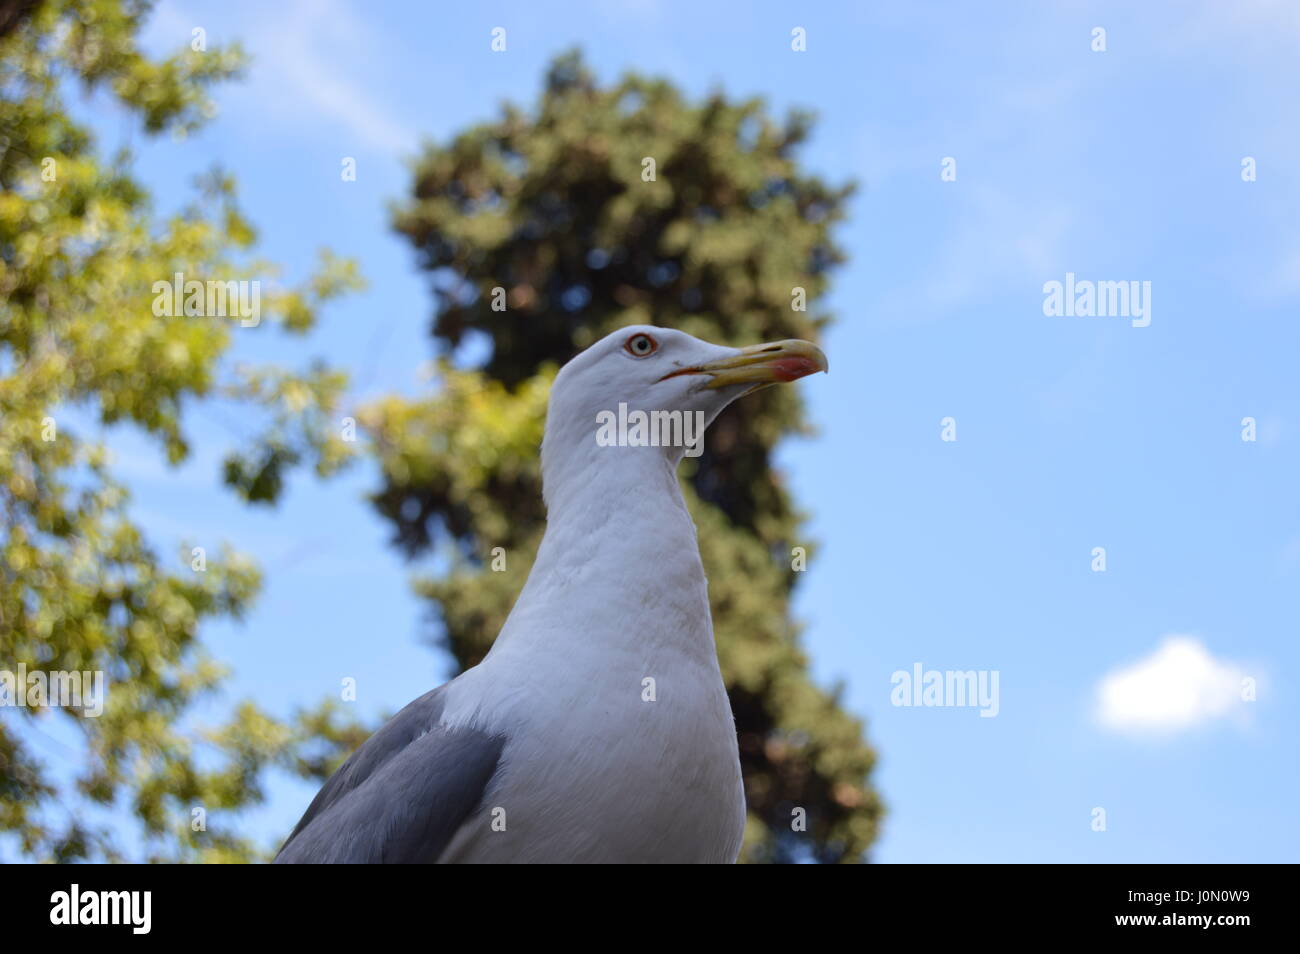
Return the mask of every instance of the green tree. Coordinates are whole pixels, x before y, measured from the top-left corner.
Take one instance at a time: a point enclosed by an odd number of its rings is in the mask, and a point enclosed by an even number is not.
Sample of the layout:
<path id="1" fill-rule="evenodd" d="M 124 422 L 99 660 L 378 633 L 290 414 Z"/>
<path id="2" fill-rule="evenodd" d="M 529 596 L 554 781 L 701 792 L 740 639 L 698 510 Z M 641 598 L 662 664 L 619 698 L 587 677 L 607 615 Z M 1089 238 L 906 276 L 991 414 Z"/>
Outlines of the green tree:
<path id="1" fill-rule="evenodd" d="M 325 254 L 321 269 L 300 288 L 272 287 L 261 298 L 267 316 L 253 329 L 236 319 L 156 316 L 154 283 L 180 273 L 197 280 L 276 280 L 273 264 L 249 257 L 255 234 L 235 203 L 233 183 L 218 171 L 204 177 L 192 206 L 166 219 L 156 216 L 125 152 L 105 158 L 63 102 L 74 86 L 115 98 L 151 132 L 184 136 L 208 115 L 207 87 L 238 72 L 244 60 L 238 48 L 185 49 L 163 60 L 150 59 L 137 48 L 136 37 L 150 4 L 128 0 L 22 0 L 0 4 L 0 556 L 0 671 L 103 671 L 110 685 L 102 717 L 44 706 L 0 708 L 0 828 L 26 857 L 41 860 L 246 860 L 259 853 L 232 825 L 232 814 L 261 800 L 261 770 L 274 763 L 309 777 L 327 772 L 338 749 L 358 740 L 325 705 L 286 725 L 244 702 L 223 725 L 200 729 L 188 718 L 193 702 L 218 690 L 223 671 L 204 650 L 198 634 L 204 619 L 240 615 L 258 590 L 259 574 L 250 560 L 232 551 L 208 554 L 201 573 L 189 552 L 160 558 L 130 516 L 128 496 L 95 429 L 134 428 L 150 436 L 173 465 L 189 454 L 184 412 L 202 401 L 235 402 L 264 429 L 227 459 L 224 476 L 247 501 L 273 502 L 288 467 L 301 462 L 328 474 L 347 457 L 347 446 L 334 436 L 344 377 L 319 364 L 301 371 L 236 365 L 230 357 L 235 335 L 309 332 L 320 304 L 358 282 L 352 265 Z M 68 773 L 42 759 L 45 727 L 58 718 L 72 720 L 83 742 Z M 138 819 L 140 832 L 125 849 L 118 828 L 123 811 Z M 193 831 L 191 810 L 207 811 L 207 831 Z"/>
<path id="2" fill-rule="evenodd" d="M 418 582 L 438 621 L 441 641 L 464 669 L 486 654 L 526 576 L 544 525 L 537 454 L 548 387 L 557 366 L 616 327 L 637 321 L 678 328 L 709 340 L 736 345 L 793 337 L 816 337 L 828 316 L 800 309 L 800 293 L 814 304 L 842 256 L 830 236 L 852 187 L 830 186 L 798 169 L 793 155 L 812 125 L 803 112 L 773 122 L 760 99 L 732 103 L 719 93 L 689 104 L 668 82 L 629 75 L 610 88 L 599 88 L 575 52 L 553 62 L 535 110 L 505 106 L 499 119 L 470 129 L 419 156 L 412 195 L 394 215 L 432 279 L 436 303 L 433 337 L 443 353 L 440 391 L 424 400 L 388 398 L 363 411 L 385 478 L 374 500 L 407 555 L 438 554 L 446 570 Z M 808 544 L 792 501 L 770 461 L 780 438 L 805 430 L 796 389 L 770 389 L 732 406 L 710 429 L 705 453 L 683 467 L 684 489 L 699 528 L 721 663 L 737 722 L 750 816 L 743 858 L 750 861 L 861 861 L 876 834 L 881 806 L 868 780 L 875 759 L 858 722 L 810 680 L 788 601 L 797 577 L 791 549 Z M 474 369 L 457 368 L 445 356 L 470 341 L 488 356 Z M 806 811 L 806 831 L 797 831 L 796 808 Z"/>

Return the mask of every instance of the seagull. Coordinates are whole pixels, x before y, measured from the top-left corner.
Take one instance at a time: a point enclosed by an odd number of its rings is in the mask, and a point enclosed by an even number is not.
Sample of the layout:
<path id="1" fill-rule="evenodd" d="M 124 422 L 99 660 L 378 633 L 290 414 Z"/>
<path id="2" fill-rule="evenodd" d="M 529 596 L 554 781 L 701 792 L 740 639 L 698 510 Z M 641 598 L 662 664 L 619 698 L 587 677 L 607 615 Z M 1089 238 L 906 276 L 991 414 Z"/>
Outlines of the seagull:
<path id="1" fill-rule="evenodd" d="M 528 579 L 491 650 L 479 664 L 407 705 L 352 754 L 320 790 L 275 858 L 276 863 L 735 863 L 747 815 L 734 720 L 720 671 L 696 529 L 684 501 L 675 470 L 685 454 L 698 454 L 704 427 L 738 396 L 827 369 L 825 354 L 809 341 L 787 340 L 738 349 L 709 343 L 677 330 L 635 324 L 614 332 L 577 355 L 558 372 L 550 394 L 541 460 L 547 527 Z"/>

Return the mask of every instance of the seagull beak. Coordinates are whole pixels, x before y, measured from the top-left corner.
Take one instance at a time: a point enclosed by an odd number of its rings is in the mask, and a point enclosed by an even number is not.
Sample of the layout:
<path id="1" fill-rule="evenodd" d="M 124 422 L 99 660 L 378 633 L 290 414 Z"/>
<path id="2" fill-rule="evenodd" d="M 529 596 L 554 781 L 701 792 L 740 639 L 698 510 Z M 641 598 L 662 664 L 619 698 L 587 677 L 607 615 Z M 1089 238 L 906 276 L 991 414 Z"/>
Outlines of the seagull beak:
<path id="1" fill-rule="evenodd" d="M 814 373 L 828 371 L 828 361 L 819 347 L 807 341 L 796 339 L 751 346 L 740 350 L 734 354 L 714 361 L 673 371 L 660 380 L 687 374 L 707 374 L 711 379 L 702 387 L 712 389 L 745 384 L 751 385 L 743 394 L 748 394 L 772 384 L 790 382 Z"/>

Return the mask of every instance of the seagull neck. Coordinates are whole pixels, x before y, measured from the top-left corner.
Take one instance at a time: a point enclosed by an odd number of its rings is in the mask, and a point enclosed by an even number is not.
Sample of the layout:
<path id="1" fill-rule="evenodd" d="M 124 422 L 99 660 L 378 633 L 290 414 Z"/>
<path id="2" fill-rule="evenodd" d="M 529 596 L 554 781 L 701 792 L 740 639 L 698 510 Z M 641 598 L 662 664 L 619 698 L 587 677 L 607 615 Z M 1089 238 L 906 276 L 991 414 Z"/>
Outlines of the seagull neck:
<path id="1" fill-rule="evenodd" d="M 598 580 L 635 592 L 648 573 L 657 582 L 697 597 L 706 587 L 695 528 L 676 476 L 675 460 L 657 448 L 601 448 L 600 459 L 588 467 L 564 474 L 578 479 L 547 483 L 547 527 L 532 574 L 573 581 L 582 585 Z"/>
<path id="2" fill-rule="evenodd" d="M 600 448 L 585 467 L 570 467 L 560 472 L 548 471 L 545 475 L 545 494 L 549 526 L 580 527 L 591 530 L 598 526 L 618 525 L 621 515 L 627 518 L 643 513 L 686 512 L 675 470 L 681 455 L 671 456 L 661 448 L 640 448 Z"/>
<path id="3" fill-rule="evenodd" d="M 657 448 L 601 449 L 600 460 L 588 459 L 586 467 L 569 459 L 546 469 L 547 528 L 523 591 L 493 649 L 493 655 L 540 652 L 550 657 L 559 649 L 578 651 L 597 633 L 607 649 L 641 654 L 666 649 L 716 669 L 717 662 L 708 607 L 707 585 L 699 553 L 697 534 L 677 480 L 674 460 Z"/>

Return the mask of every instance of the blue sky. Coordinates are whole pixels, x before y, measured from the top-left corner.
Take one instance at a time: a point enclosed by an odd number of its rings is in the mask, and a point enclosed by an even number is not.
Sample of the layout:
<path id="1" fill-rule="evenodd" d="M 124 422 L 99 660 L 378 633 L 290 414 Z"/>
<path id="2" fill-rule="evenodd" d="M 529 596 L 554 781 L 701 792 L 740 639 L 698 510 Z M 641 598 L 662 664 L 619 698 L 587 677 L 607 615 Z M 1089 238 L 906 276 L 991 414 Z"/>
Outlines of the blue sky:
<path id="1" fill-rule="evenodd" d="M 352 371 L 356 397 L 424 390 L 431 301 L 408 248 L 388 231 L 386 205 L 408 189 L 407 159 L 425 136 L 440 139 L 495 113 L 502 99 L 532 102 L 548 58 L 577 44 L 604 81 L 629 68 L 665 75 L 695 95 L 716 87 L 820 114 L 803 162 L 828 178 L 861 183 L 839 238 L 850 257 L 828 301 L 838 320 L 824 340 L 834 373 L 800 383 L 820 436 L 784 447 L 780 460 L 821 544 L 795 602 L 818 680 L 838 684 L 881 754 L 875 780 L 890 809 L 874 859 L 881 862 L 1242 862 L 1299 860 L 1297 638 L 1300 238 L 1295 221 L 1300 188 L 1300 7 L 1288 3 L 822 4 L 815 10 L 673 2 L 423 4 L 304 2 L 161 3 L 145 32 L 151 50 L 172 50 L 202 26 L 212 43 L 240 39 L 255 59 L 247 78 L 218 92 L 219 116 L 191 142 L 147 141 L 117 114 L 86 102 L 107 144 L 128 139 L 161 211 L 184 202 L 191 177 L 217 159 L 234 173 L 266 254 L 302 276 L 322 243 L 359 259 L 370 289 L 329 308 L 312 349 Z M 364 495 L 376 476 L 364 467 L 322 485 L 300 474 L 278 510 L 247 510 L 218 489 L 218 461 L 255 424 L 203 409 L 193 416 L 194 460 L 173 472 L 144 441 L 113 435 L 140 519 L 156 540 L 228 541 L 262 561 L 268 586 L 246 623 L 208 627 L 207 644 L 234 668 L 228 699 L 251 696 L 280 714 L 358 679 L 362 716 L 394 709 L 447 677 L 448 661 L 423 644 L 424 612 Z M 1000 710 L 891 705 L 892 673 L 923 669 L 997 671 Z M 1045 316 L 1043 284 L 1078 279 L 1151 282 L 1150 320 Z M 269 840 L 296 821 L 312 789 L 281 779 L 266 808 L 240 822 Z M 264 334 L 240 336 L 240 356 L 297 361 L 305 356 Z M 340 181 L 342 157 L 357 158 L 357 181 Z M 507 52 L 488 47 L 495 26 L 507 28 Z M 792 28 L 807 30 L 807 52 L 791 51 Z M 1242 158 L 1256 159 L 1257 181 L 1242 181 Z M 956 159 L 956 181 L 941 180 L 943 158 Z M 1241 440 L 1244 417 L 1256 420 L 1256 441 Z M 1092 570 L 1094 547 L 1106 548 L 1106 571 Z M 1106 29 L 1106 51 L 1092 50 L 1094 27 Z M 952 417 L 957 440 L 941 440 L 941 420 Z M 1255 680 L 1256 700 L 1240 699 L 1242 679 Z"/>

